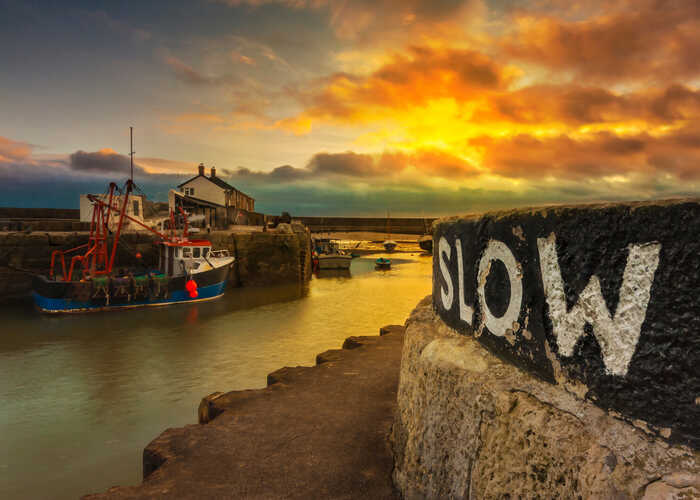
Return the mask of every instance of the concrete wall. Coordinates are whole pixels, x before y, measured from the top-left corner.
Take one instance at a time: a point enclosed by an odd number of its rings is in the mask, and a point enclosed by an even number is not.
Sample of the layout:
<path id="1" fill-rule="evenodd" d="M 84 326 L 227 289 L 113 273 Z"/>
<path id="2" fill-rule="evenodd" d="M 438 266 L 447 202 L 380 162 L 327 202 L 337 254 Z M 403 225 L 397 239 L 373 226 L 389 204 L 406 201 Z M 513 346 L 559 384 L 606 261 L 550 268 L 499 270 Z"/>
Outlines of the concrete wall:
<path id="1" fill-rule="evenodd" d="M 0 219 L 10 218 L 17 219 L 72 219 L 79 220 L 79 209 L 66 209 L 44 208 L 26 208 L 0 207 Z"/>
<path id="2" fill-rule="evenodd" d="M 700 204 L 696 199 L 668 202 L 566 207 L 525 210 L 442 220 L 435 223 L 432 309 L 420 329 L 407 329 L 396 426 L 397 480 L 404 492 L 419 491 L 431 496 L 481 497 L 515 492 L 533 496 L 539 487 L 549 496 L 634 498 L 643 496 L 655 481 L 663 481 L 653 488 L 700 489 L 697 461 L 700 442 L 700 313 Z"/>

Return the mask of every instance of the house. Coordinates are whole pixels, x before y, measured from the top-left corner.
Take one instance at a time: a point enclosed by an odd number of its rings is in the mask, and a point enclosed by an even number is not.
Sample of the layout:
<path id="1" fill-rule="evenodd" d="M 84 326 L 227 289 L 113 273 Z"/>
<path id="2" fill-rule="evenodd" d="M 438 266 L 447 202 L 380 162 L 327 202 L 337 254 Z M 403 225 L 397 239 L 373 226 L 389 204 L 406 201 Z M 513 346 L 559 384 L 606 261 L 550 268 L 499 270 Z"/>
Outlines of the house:
<path id="1" fill-rule="evenodd" d="M 125 214 L 142 222 L 144 221 L 144 200 L 142 196 L 130 194 Z M 80 222 L 91 222 L 93 214 L 93 202 L 89 199 L 87 194 L 80 194 Z M 112 205 L 117 206 L 121 209 L 123 202 L 123 195 L 115 195 L 112 201 Z M 141 228 L 127 219 L 124 222 L 125 229 L 131 227 L 137 230 Z M 106 203 L 108 202 L 108 195 L 104 193 L 94 196 Z M 118 213 L 112 212 L 110 224 L 116 223 Z"/>
<path id="2" fill-rule="evenodd" d="M 240 209 L 250 212 L 256 211 L 254 207 L 255 199 L 238 190 L 217 176 L 215 167 L 211 167 L 210 176 L 206 177 L 204 164 L 200 163 L 198 167 L 198 175 L 179 185 L 178 188 L 180 192 L 186 196 L 211 203 L 227 208 Z"/>
<path id="3" fill-rule="evenodd" d="M 230 224 L 236 224 L 241 225 L 263 223 L 257 220 L 262 220 L 263 215 L 254 213 L 255 199 L 238 190 L 217 176 L 215 167 L 211 167 L 209 176 L 205 176 L 205 165 L 200 163 L 198 167 L 198 175 L 177 186 L 177 190 L 171 190 L 168 199 L 170 209 L 177 212 L 177 206 L 180 206 L 192 215 L 203 216 L 205 226 L 215 228 L 226 228 Z"/>

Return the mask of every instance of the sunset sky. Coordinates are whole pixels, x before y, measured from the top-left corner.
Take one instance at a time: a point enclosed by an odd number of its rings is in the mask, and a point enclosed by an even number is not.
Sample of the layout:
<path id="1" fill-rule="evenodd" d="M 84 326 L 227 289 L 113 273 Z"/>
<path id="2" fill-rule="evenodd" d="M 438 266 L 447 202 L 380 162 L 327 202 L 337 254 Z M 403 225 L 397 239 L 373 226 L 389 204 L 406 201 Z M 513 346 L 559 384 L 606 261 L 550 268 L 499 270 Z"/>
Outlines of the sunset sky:
<path id="1" fill-rule="evenodd" d="M 303 215 L 441 215 L 536 204 L 698 196 L 700 192 L 700 2 L 696 0 L 526 0 L 173 0 L 158 2 L 0 0 L 0 206 L 77 207 L 79 193 L 104 191 L 109 180 L 124 180 L 128 174 L 129 126 L 135 126 L 136 183 L 155 200 L 166 200 L 168 190 L 195 174 L 198 162 L 216 166 L 220 176 L 257 199 L 257 211 Z"/>

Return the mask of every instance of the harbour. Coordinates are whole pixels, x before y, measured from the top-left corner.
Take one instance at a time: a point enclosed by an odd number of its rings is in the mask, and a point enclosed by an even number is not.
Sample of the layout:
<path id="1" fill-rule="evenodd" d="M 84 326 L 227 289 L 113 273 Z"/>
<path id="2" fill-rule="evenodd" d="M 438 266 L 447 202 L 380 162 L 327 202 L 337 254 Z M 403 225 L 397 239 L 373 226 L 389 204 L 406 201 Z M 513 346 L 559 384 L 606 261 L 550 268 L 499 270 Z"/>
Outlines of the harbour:
<path id="1" fill-rule="evenodd" d="M 0 210 L 0 500 L 307 499 L 580 499 L 653 500 L 700 498 L 700 20 L 697 0 L 484 1 L 190 0 L 115 2 L 0 0 Z"/>
<path id="2" fill-rule="evenodd" d="M 165 428 L 191 424 L 197 421 L 197 405 L 203 396 L 217 390 L 249 389 L 265 387 L 267 374 L 283 366 L 313 365 L 317 353 L 340 346 L 347 336 L 374 334 L 379 326 L 390 323 L 402 323 L 417 301 L 429 292 L 432 259 L 415 249 L 413 253 L 392 254 L 392 271 L 378 273 L 374 269 L 374 255 L 353 259 L 349 276 L 313 278 L 310 282 L 277 286 L 229 288 L 221 299 L 204 303 L 68 316 L 44 316 L 34 310 L 30 300 L 17 300 L 3 305 L 0 312 L 4 325 L 0 343 L 0 420 L 4 446 L 0 469 L 0 497 L 71 498 L 118 484 L 138 484 L 141 479 L 141 456 L 144 445 Z M 45 479 L 40 482 L 32 480 L 39 474 Z"/>

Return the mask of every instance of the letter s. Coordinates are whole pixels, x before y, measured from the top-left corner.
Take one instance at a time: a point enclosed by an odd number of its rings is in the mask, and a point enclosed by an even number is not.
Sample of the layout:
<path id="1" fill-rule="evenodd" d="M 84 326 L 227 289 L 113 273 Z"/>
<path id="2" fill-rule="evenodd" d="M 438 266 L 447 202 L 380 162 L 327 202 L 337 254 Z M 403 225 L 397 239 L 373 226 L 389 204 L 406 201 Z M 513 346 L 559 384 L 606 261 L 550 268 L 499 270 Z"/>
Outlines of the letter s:
<path id="1" fill-rule="evenodd" d="M 445 287 L 441 287 L 441 297 L 443 306 L 445 310 L 449 311 L 452 307 L 454 296 L 453 284 L 447 265 L 445 258 L 450 260 L 451 254 L 451 247 L 445 238 L 441 237 L 439 241 L 439 262 L 441 273 L 446 285 L 446 291 Z"/>

